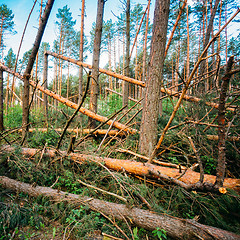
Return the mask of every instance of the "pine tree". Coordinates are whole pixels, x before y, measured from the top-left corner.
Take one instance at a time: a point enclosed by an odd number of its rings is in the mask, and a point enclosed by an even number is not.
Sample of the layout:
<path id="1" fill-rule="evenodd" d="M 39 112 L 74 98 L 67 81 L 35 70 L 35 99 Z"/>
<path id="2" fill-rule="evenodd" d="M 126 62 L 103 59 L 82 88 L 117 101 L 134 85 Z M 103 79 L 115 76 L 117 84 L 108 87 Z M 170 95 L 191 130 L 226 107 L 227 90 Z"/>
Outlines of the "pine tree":
<path id="1" fill-rule="evenodd" d="M 9 9 L 6 4 L 2 4 L 1 6 L 0 4 L 0 53 L 1 51 L 3 56 L 4 40 L 4 38 L 7 33 L 14 33 L 13 29 L 14 27 L 14 20 L 13 22 L 14 14 L 13 15 L 12 10 Z"/>

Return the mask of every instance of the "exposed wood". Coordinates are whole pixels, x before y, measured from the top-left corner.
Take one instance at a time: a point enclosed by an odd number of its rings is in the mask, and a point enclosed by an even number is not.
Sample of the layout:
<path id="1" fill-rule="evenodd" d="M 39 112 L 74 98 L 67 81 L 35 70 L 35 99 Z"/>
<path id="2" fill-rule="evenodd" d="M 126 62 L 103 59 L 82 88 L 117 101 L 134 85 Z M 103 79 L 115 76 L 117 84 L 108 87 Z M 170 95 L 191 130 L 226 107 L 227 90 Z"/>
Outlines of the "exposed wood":
<path id="1" fill-rule="evenodd" d="M 153 165 L 153 164 L 144 163 L 128 160 L 115 159 L 111 158 L 106 158 L 95 156 L 82 154 L 72 153 L 68 155 L 66 151 L 58 151 L 63 156 L 69 156 L 68 159 L 80 164 L 84 162 L 93 160 L 94 161 L 102 163 L 108 168 L 117 171 L 124 171 L 127 173 L 135 175 L 148 177 L 154 179 L 159 179 L 159 173 L 166 175 L 170 178 L 177 179 L 181 174 L 178 169 Z M 198 182 L 200 177 L 200 174 L 191 170 L 192 169 L 187 169 L 186 173 L 178 180 L 183 183 L 189 185 L 194 184 Z M 223 187 L 233 189 L 240 192 L 240 179 L 225 178 L 224 182 Z M 21 154 L 29 156 L 35 156 L 39 151 L 39 149 L 29 148 L 21 148 Z M 215 183 L 216 176 L 205 174 L 204 177 L 204 182 L 207 182 L 213 184 Z M 53 158 L 59 155 L 55 150 L 50 150 L 46 149 L 44 155 Z M 6 145 L 1 147 L 1 151 L 5 151 L 10 152 L 15 150 L 14 147 L 8 146 L 10 145 Z"/>
<path id="2" fill-rule="evenodd" d="M 119 152 L 131 154 L 139 158 L 143 159 L 147 161 L 149 160 L 149 158 L 140 154 L 134 152 L 126 149 L 118 148 L 120 149 L 115 150 Z M 153 160 L 153 162 L 163 166 L 172 167 L 179 169 L 181 168 L 182 169 L 186 169 L 184 168 L 186 167 L 175 164 L 164 162 L 157 160 Z"/>
<path id="3" fill-rule="evenodd" d="M 217 135 L 207 135 L 207 137 L 206 135 L 207 139 L 215 141 L 218 141 L 219 140 L 219 136 Z M 227 136 L 227 141 L 234 141 L 232 142 L 236 141 L 240 141 L 240 137 L 232 136 Z"/>
<path id="4" fill-rule="evenodd" d="M 145 87 L 145 83 L 135 79 L 124 76 L 120 74 L 116 73 L 103 69 L 99 68 L 99 71 L 106 74 L 117 78 L 140 86 Z M 46 51 L 46 53 L 55 57 L 59 57 L 63 59 L 64 60 L 77 64 L 77 65 L 85 67 L 89 69 L 92 69 L 92 66 L 88 64 L 81 63 L 77 60 L 72 59 L 49 51 Z M 184 95 L 183 98 L 183 99 L 187 101 L 194 102 L 198 103 L 199 102 L 203 100 L 200 98 L 188 95 Z M 162 93 L 166 93 L 172 96 L 179 97 L 180 93 L 176 91 L 170 90 L 162 87 L 161 90 Z M 217 109 L 218 108 L 218 104 L 216 103 L 208 102 L 204 102 L 207 106 L 211 106 Z M 235 108 L 229 107 L 226 109 L 230 111 L 235 111 Z"/>
<path id="5" fill-rule="evenodd" d="M 36 83 L 34 81 L 30 80 L 29 79 L 29 84 L 38 89 L 42 92 L 53 98 L 69 107 L 74 108 L 72 109 L 77 109 L 78 105 L 59 95 L 50 90 L 46 89 L 39 84 L 37 86 Z M 89 110 L 82 107 L 81 107 L 79 111 L 83 114 L 84 114 L 96 120 L 101 122 L 105 122 L 107 119 L 107 117 L 104 117 L 92 112 Z M 131 133 L 135 133 L 138 131 L 137 130 L 127 127 L 123 124 L 119 123 L 120 122 L 115 121 L 113 125 L 115 127 L 119 129 L 124 129 L 124 131 Z M 25 79 L 23 77 L 23 76 L 18 73 L 16 73 L 11 70 L 4 65 L 0 62 L 0 67 L 2 67 L 4 71 L 6 71 L 17 77 L 21 80 Z M 112 121 L 113 120 L 109 120 L 106 124 L 111 125 Z"/>
<path id="6" fill-rule="evenodd" d="M 92 210 L 97 211 L 103 214 L 120 220 L 131 219 L 131 222 L 139 227 L 152 231 L 158 228 L 166 230 L 168 236 L 174 239 L 195 240 L 203 239 L 208 240 L 216 239 L 229 240 L 229 239 L 236 240 L 240 238 L 240 236 L 234 233 L 223 230 L 213 227 L 201 224 L 193 220 L 177 218 L 166 214 L 160 214 L 134 207 L 128 207 L 127 205 L 114 203 L 92 198 L 85 196 L 81 196 L 57 190 L 49 187 L 35 186 L 35 187 L 29 184 L 17 181 L 1 175 L 0 180 L 0 184 L 5 188 L 18 192 L 22 192 L 33 197 L 46 196 L 55 201 L 68 201 L 77 206 L 82 205 L 88 205 Z"/>
<path id="7" fill-rule="evenodd" d="M 145 83 L 141 81 L 125 76 L 111 71 L 105 69 L 99 68 L 99 72 L 103 73 L 108 75 L 122 80 L 127 81 L 134 84 L 144 87 L 145 87 Z M 82 66 L 89 69 L 92 69 L 92 65 L 87 64 L 71 58 L 61 55 L 48 51 L 46 53 L 57 58 L 60 58 L 67 61 L 75 64 L 79 66 Z"/>

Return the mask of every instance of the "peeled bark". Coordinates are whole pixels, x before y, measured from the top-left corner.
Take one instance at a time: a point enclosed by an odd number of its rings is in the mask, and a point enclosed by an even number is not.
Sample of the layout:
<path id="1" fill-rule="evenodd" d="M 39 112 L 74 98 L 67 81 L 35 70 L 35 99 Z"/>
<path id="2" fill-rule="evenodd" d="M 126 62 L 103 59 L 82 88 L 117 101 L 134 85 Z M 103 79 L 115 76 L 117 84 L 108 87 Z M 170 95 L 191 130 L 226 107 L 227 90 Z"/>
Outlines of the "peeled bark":
<path id="1" fill-rule="evenodd" d="M 154 179 L 159 179 L 163 176 L 170 181 L 174 182 L 178 181 L 182 187 L 186 187 L 188 185 L 196 184 L 199 180 L 200 174 L 189 169 L 186 172 L 181 178 L 177 179 L 182 173 L 178 170 L 180 169 L 159 166 L 151 164 L 133 161 L 129 160 L 125 160 L 109 158 L 104 158 L 96 156 L 82 154 L 72 153 L 68 154 L 64 151 L 58 151 L 64 156 L 69 156 L 68 159 L 80 164 L 87 161 L 94 161 L 104 163 L 107 168 L 117 171 L 124 171 L 130 174 L 137 175 Z M 224 182 L 223 187 L 233 189 L 240 192 L 240 179 L 225 178 Z M 22 148 L 22 154 L 29 156 L 34 156 L 42 150 L 31 148 Z M 215 184 L 216 176 L 205 174 L 204 177 L 204 183 Z M 44 154 L 49 157 L 56 157 L 58 153 L 54 150 L 45 150 Z M 7 145 L 2 147 L 1 150 L 9 152 L 14 151 L 13 147 Z"/>
<path id="2" fill-rule="evenodd" d="M 132 208 L 124 204 L 119 204 L 96 199 L 85 196 L 81 196 L 53 189 L 49 187 L 36 186 L 36 187 L 29 184 L 14 180 L 4 176 L 0 176 L 0 184 L 5 188 L 18 192 L 22 192 L 34 197 L 46 196 L 55 201 L 68 201 L 76 206 L 83 205 L 87 205 L 90 209 L 120 220 L 130 219 L 132 223 L 142 228 L 152 231 L 158 228 L 166 230 L 168 236 L 174 239 L 188 239 L 195 240 L 202 239 L 209 240 L 216 239 L 231 240 L 239 239 L 240 236 L 234 233 L 213 227 L 201 224 L 193 220 L 174 217 L 164 214 L 160 214 L 134 207 Z"/>

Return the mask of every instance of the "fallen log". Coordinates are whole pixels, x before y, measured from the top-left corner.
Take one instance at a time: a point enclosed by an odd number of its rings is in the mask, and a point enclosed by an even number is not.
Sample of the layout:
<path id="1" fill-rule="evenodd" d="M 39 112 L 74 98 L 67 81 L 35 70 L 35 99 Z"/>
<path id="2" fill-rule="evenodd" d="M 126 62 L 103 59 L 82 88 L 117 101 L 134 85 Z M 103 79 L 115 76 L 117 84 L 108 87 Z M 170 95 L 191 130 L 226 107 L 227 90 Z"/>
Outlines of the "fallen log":
<path id="1" fill-rule="evenodd" d="M 73 129 L 69 128 L 68 127 L 67 132 L 71 133 L 82 134 L 89 134 L 91 133 L 93 129 Z M 107 129 L 98 129 L 92 134 L 97 135 L 105 135 L 107 133 Z M 118 133 L 119 136 L 124 136 L 125 134 L 125 132 L 120 132 L 120 134 L 118 130 L 110 130 L 108 133 L 108 135 L 116 135 Z M 30 132 L 38 131 L 41 132 L 46 132 L 50 130 L 46 128 L 30 128 L 29 131 Z M 53 129 L 58 132 L 62 132 L 64 130 L 60 128 Z M 23 130 L 21 129 L 17 130 L 20 132 Z"/>
<path id="2" fill-rule="evenodd" d="M 207 135 L 207 139 L 209 140 L 218 141 L 219 139 L 218 135 Z M 240 141 L 240 137 L 230 136 L 228 136 L 226 140 L 229 141 Z"/>
<path id="3" fill-rule="evenodd" d="M 111 71 L 105 69 L 99 68 L 99 72 L 103 73 L 116 78 L 132 83 L 140 86 L 145 87 L 145 83 L 141 81 L 125 76 Z M 82 62 L 65 56 L 54 53 L 55 52 L 46 51 L 45 54 L 47 54 L 63 60 L 73 63 L 79 66 L 86 67 L 84 68 L 92 69 L 92 65 L 88 64 Z"/>
<path id="4" fill-rule="evenodd" d="M 68 201 L 76 206 L 83 205 L 87 205 L 91 210 L 96 211 L 108 216 L 122 220 L 130 219 L 130 221 L 139 227 L 152 231 L 158 228 L 166 230 L 168 236 L 174 239 L 203 239 L 207 240 L 218 239 L 222 239 L 226 240 L 231 239 L 236 240 L 240 238 L 240 236 L 234 233 L 213 227 L 201 224 L 193 220 L 177 218 L 164 214 L 159 214 L 138 208 L 127 207 L 127 205 L 114 203 L 92 198 L 85 196 L 81 196 L 53 189 L 49 187 L 35 186 L 8 178 L 4 176 L 0 176 L 0 183 L 4 188 L 12 190 L 16 192 L 22 192 L 33 197 L 45 196 L 55 201 Z"/>
<path id="5" fill-rule="evenodd" d="M 55 99 L 69 107 L 76 109 L 78 108 L 78 104 L 75 103 L 55 93 L 54 92 L 44 88 L 44 87 L 31 80 L 29 80 L 29 84 L 33 86 L 35 88 L 39 90 L 49 96 Z M 102 122 L 104 122 L 109 118 L 102 116 L 101 116 L 89 110 L 82 107 L 81 107 L 79 111 L 80 112 L 95 120 Z M 127 127 L 127 126 L 116 121 L 113 124 L 113 126 L 119 129 L 133 134 L 137 132 L 137 130 Z M 21 80 L 23 81 L 24 79 L 24 77 L 18 73 L 13 72 L 13 71 L 0 62 L 0 67 L 5 71 L 15 76 Z M 113 121 L 111 120 L 110 120 L 105 124 L 111 125 Z"/>
<path id="6" fill-rule="evenodd" d="M 99 72 L 101 72 L 113 77 L 115 77 L 128 82 L 144 87 L 145 87 L 145 83 L 141 81 L 116 73 L 112 72 L 111 71 L 99 68 Z M 48 51 L 45 53 L 55 57 L 71 62 L 77 65 L 85 67 L 89 69 L 92 69 L 92 66 L 88 64 L 83 63 L 77 60 L 61 55 Z M 183 98 L 184 100 L 192 102 L 198 103 L 203 100 L 202 99 L 195 97 L 187 95 L 186 94 Z M 180 93 L 176 91 L 170 90 L 167 89 L 162 87 L 161 92 L 169 94 L 167 95 L 172 95 L 176 97 L 180 97 Z M 205 105 L 213 107 L 217 109 L 219 105 L 216 103 L 208 102 L 204 102 Z M 235 108 L 229 107 L 228 106 L 227 110 L 231 111 L 235 111 Z"/>
<path id="7" fill-rule="evenodd" d="M 57 157 L 59 153 L 63 156 L 68 156 L 68 159 L 80 164 L 87 161 L 92 161 L 104 163 L 107 168 L 117 171 L 124 171 L 127 173 L 140 176 L 147 177 L 154 179 L 160 179 L 160 174 L 170 177 L 173 183 L 175 179 L 176 180 L 186 185 L 190 185 L 195 184 L 199 181 L 200 175 L 198 172 L 195 172 L 188 168 L 182 177 L 182 172 L 175 168 L 166 167 L 153 165 L 154 164 L 145 163 L 134 161 L 109 158 L 104 158 L 90 155 L 73 153 L 67 154 L 67 151 L 58 151 L 45 149 L 44 155 L 52 158 Z M 240 179 L 225 178 L 224 182 L 223 187 L 233 189 L 239 192 L 240 190 Z M 31 148 L 22 148 L 22 154 L 29 156 L 34 156 L 42 150 Z M 214 184 L 215 182 L 216 176 L 205 174 L 204 177 L 204 183 L 209 183 Z M 1 146 L 1 150 L 9 152 L 14 151 L 14 147 L 7 145 Z"/>

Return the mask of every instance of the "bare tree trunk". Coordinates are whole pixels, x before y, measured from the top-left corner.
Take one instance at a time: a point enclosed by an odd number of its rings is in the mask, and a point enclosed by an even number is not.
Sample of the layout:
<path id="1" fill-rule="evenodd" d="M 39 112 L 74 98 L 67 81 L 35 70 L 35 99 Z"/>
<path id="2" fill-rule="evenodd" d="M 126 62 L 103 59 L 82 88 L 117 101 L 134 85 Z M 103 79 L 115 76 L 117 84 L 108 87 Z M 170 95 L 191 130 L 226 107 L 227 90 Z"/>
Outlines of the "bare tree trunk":
<path id="1" fill-rule="evenodd" d="M 84 38 L 84 20 L 85 4 L 85 0 L 82 0 L 81 18 L 81 24 L 80 41 L 79 55 L 79 59 L 82 63 L 83 61 L 83 54 Z M 84 67 L 80 66 L 79 71 L 79 93 L 78 102 L 79 104 L 82 98 L 82 91 L 83 75 L 83 68 Z"/>
<path id="2" fill-rule="evenodd" d="M 23 102 L 23 106 L 22 125 L 23 129 L 22 136 L 22 142 L 24 142 L 28 130 L 29 118 L 29 80 L 31 76 L 31 73 L 36 57 L 40 44 L 43 35 L 47 22 L 49 16 L 54 2 L 54 0 L 48 0 L 47 4 L 45 8 L 37 34 L 31 54 L 29 58 L 27 66 L 24 73 L 24 85 Z"/>
<path id="3" fill-rule="evenodd" d="M 0 69 L 0 132 L 4 130 L 3 113 L 4 115 L 3 102 L 3 71 L 1 67 Z"/>
<path id="4" fill-rule="evenodd" d="M 127 0 L 126 7 L 126 64 L 125 69 L 126 67 L 125 75 L 128 76 L 129 76 L 129 72 L 130 58 L 130 0 Z M 123 81 L 123 106 L 127 105 L 128 106 L 129 88 L 129 83 L 125 81 L 124 83 Z"/>
<path id="5" fill-rule="evenodd" d="M 8 113 L 9 101 L 7 100 L 11 99 L 11 95 L 9 98 L 9 88 L 10 90 L 9 84 L 9 80 L 10 76 L 8 73 L 7 80 L 6 93 L 5 100 L 5 104 L 6 106 L 5 107 L 6 111 L 6 115 Z"/>
<path id="6" fill-rule="evenodd" d="M 141 153 L 150 156 L 157 142 L 157 126 L 159 111 L 159 98 L 161 89 L 164 59 L 167 30 L 169 10 L 170 0 L 156 0 L 155 7 L 153 29 L 149 69 L 149 76 L 146 89 L 144 103 L 144 107 L 142 115 L 142 119 L 140 131 L 140 141 L 139 148 Z"/>
<path id="7" fill-rule="evenodd" d="M 97 15 L 95 31 L 94 44 L 93 50 L 92 73 L 92 78 L 90 94 L 90 106 L 89 110 L 95 113 L 97 113 L 97 100 L 99 92 L 99 68 L 100 54 L 100 50 L 102 31 L 103 17 L 105 0 L 98 0 Z M 94 128 L 96 124 L 94 120 L 91 118 L 89 118 L 89 124 L 91 128 Z"/>
<path id="8" fill-rule="evenodd" d="M 225 106 L 226 98 L 230 80 L 232 74 L 228 72 L 230 72 L 232 68 L 234 60 L 234 56 L 231 56 L 228 61 L 225 75 L 222 79 L 222 83 L 219 101 L 218 116 L 218 126 L 219 124 L 218 133 L 219 138 L 218 147 L 218 162 L 216 172 L 216 180 L 215 185 L 218 187 L 222 187 L 223 185 L 225 174 L 225 170 L 226 168 L 225 163 L 226 159 L 225 152 L 226 140 L 226 136 L 225 109 L 226 111 Z"/>
<path id="9" fill-rule="evenodd" d="M 213 8 L 210 18 L 207 28 L 206 33 L 204 38 L 204 42 L 203 49 L 205 49 L 205 48 L 209 42 L 210 36 L 213 26 L 213 24 L 216 13 L 220 0 L 215 0 L 214 8 Z M 206 68 L 206 61 L 202 61 L 200 68 L 200 74 L 201 76 L 204 72 Z M 207 55 L 207 51 L 206 53 L 203 57 L 204 59 Z M 203 33 L 204 35 L 204 31 L 203 29 Z M 203 21 L 204 23 L 204 20 Z"/>
<path id="10" fill-rule="evenodd" d="M 43 74 L 43 78 L 44 88 L 47 89 L 48 87 L 48 80 L 47 82 L 48 74 L 48 54 L 45 53 L 44 55 L 44 59 Z M 44 108 L 46 117 L 48 120 L 48 97 L 45 93 L 44 95 Z"/>

